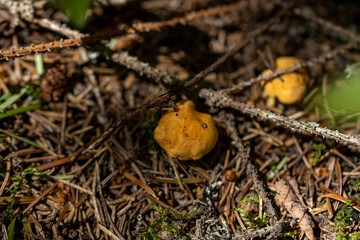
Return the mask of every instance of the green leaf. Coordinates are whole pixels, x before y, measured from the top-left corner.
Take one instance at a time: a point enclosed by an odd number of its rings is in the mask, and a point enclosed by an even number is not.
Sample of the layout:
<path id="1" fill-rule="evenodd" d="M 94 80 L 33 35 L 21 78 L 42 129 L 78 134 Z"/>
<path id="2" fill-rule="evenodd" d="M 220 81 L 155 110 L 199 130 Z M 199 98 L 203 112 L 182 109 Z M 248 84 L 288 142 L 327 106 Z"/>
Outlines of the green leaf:
<path id="1" fill-rule="evenodd" d="M 10 226 L 8 232 L 8 240 L 13 240 L 14 238 L 14 234 L 16 219 L 16 217 L 11 221 Z"/>
<path id="2" fill-rule="evenodd" d="M 37 148 L 42 149 L 42 147 L 35 142 L 27 138 L 16 135 L 0 129 L 1 132 L 3 132 L 8 135 L 15 138 L 28 144 Z"/>
<path id="3" fill-rule="evenodd" d="M 35 104 L 23 107 L 19 107 L 15 109 L 9 110 L 3 113 L 0 113 L 0 119 L 6 118 L 14 115 L 22 113 L 36 109 L 42 108 L 41 107 L 41 103 L 37 103 Z"/>
<path id="4" fill-rule="evenodd" d="M 326 87 L 326 93 L 324 97 L 322 87 L 318 86 L 319 89 L 312 99 L 309 106 L 315 109 L 320 113 L 322 117 L 329 120 L 332 125 L 335 125 L 346 122 L 352 122 L 357 120 L 360 114 L 360 103 L 359 99 L 360 91 L 360 62 L 355 63 L 347 65 L 344 71 L 337 75 L 330 77 L 328 83 Z"/>
<path id="5" fill-rule="evenodd" d="M 57 0 L 57 2 L 60 8 L 68 15 L 70 22 L 71 25 L 78 29 L 83 29 L 85 26 L 87 22 L 86 13 L 89 8 L 90 8 L 92 1 L 93 0 Z"/>
<path id="6" fill-rule="evenodd" d="M 0 112 L 1 112 L 5 109 L 11 105 L 15 102 L 25 94 L 26 94 L 30 87 L 30 85 L 26 85 L 26 86 L 22 88 L 19 92 L 20 93 L 17 93 L 8 98 L 4 103 L 0 104 Z"/>
<path id="7" fill-rule="evenodd" d="M 281 171 L 281 170 L 284 166 L 286 163 L 288 159 L 288 158 L 286 155 L 278 164 L 273 171 L 269 173 L 267 177 L 270 179 L 274 178 L 279 171 Z"/>

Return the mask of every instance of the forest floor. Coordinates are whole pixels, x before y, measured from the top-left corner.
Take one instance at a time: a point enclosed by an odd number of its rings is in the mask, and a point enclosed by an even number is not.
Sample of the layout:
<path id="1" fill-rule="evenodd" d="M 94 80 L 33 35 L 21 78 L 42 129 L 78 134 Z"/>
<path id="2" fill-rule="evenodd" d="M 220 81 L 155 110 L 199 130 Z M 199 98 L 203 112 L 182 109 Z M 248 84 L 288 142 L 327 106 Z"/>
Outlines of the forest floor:
<path id="1" fill-rule="evenodd" d="M 327 98 L 333 90 L 347 84 L 348 76 L 360 76 L 357 69 L 360 58 L 359 43 L 360 4 L 349 1 L 285 1 L 245 0 L 237 1 L 201 0 L 96 0 L 85 8 L 87 23 L 78 5 L 75 12 L 69 0 L 63 11 L 54 1 L 0 1 L 0 164 L 0 239 L 359 239 L 360 192 L 360 133 L 359 108 L 349 110 L 333 107 L 350 95 L 355 103 L 360 102 L 356 94 L 346 94 L 335 100 Z M 154 140 L 154 130 L 163 114 L 177 110 L 177 102 L 191 99 L 199 112 L 210 114 L 216 124 L 218 139 L 214 148 L 200 159 L 184 161 L 170 155 Z M 308 79 L 295 89 L 307 89 L 294 104 L 282 104 L 280 98 L 271 98 L 264 93 L 264 84 L 276 80 L 283 83 L 287 72 L 299 77 L 300 73 Z M 289 55 L 298 59 L 297 64 L 276 70 L 276 58 Z M 331 80 L 340 73 L 346 74 L 341 80 Z M 274 72 L 270 75 L 261 74 L 266 68 Z"/>

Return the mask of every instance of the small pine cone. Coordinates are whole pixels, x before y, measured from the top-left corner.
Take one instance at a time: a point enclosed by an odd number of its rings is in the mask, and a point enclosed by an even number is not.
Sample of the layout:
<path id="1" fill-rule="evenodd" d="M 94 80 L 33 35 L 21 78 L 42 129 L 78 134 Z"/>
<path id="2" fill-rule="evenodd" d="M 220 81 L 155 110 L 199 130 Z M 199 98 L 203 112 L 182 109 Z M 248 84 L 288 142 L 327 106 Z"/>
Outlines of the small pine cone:
<path id="1" fill-rule="evenodd" d="M 49 68 L 46 72 L 42 81 L 40 85 L 42 91 L 40 96 L 45 100 L 49 102 L 58 102 L 63 93 L 65 89 L 66 85 L 66 68 L 64 64 L 58 64 L 54 66 Z"/>

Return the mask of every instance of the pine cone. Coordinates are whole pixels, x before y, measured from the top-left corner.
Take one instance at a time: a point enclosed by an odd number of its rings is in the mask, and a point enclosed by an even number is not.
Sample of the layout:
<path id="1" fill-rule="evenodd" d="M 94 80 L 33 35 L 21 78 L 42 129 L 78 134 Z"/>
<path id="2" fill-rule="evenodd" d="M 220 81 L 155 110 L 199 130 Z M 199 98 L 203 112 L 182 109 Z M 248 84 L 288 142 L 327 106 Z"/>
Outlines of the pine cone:
<path id="1" fill-rule="evenodd" d="M 45 100 L 49 102 L 58 102 L 63 93 L 65 89 L 66 83 L 66 68 L 64 64 L 58 64 L 54 66 L 49 68 L 46 72 L 42 81 L 40 85 L 42 91 L 40 96 Z"/>

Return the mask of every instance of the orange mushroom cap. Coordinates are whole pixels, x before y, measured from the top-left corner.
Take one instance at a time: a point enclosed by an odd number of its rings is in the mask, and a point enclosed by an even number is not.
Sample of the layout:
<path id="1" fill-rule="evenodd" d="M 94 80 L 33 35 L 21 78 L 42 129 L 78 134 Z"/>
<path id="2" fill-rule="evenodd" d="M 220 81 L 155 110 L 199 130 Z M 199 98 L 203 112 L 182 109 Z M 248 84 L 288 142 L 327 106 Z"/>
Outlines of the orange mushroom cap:
<path id="1" fill-rule="evenodd" d="M 309 78 L 305 69 L 301 67 L 298 71 L 281 75 L 281 79 L 279 78 L 275 78 L 262 84 L 267 95 L 271 97 L 277 97 L 280 102 L 284 104 L 293 104 L 301 100 L 305 93 L 307 85 Z M 275 62 L 275 67 L 277 71 L 286 69 L 296 65 L 300 63 L 299 59 L 292 57 L 278 57 Z M 268 69 L 261 74 L 264 76 L 273 73 L 273 71 Z"/>
<path id="2" fill-rule="evenodd" d="M 183 101 L 176 104 L 177 111 L 169 111 L 162 117 L 154 131 L 154 137 L 161 147 L 165 149 L 171 157 L 174 157 L 180 160 L 198 160 L 211 151 L 215 146 L 218 138 L 218 134 L 216 126 L 210 114 L 202 113 L 195 110 L 195 105 L 193 101 L 187 100 L 188 101 Z"/>

